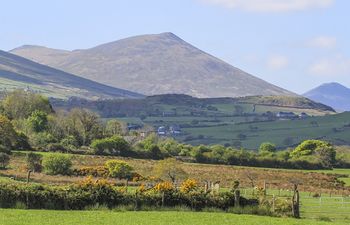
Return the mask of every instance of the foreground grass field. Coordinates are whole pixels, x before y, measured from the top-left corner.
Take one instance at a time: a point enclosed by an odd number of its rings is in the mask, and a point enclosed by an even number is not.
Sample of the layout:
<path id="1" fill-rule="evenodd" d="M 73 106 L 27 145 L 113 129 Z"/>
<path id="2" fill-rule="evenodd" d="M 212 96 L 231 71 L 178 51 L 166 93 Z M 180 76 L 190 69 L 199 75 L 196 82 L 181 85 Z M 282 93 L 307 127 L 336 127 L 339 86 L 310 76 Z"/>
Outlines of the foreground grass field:
<path id="1" fill-rule="evenodd" d="M 114 225 L 118 224 L 122 225 L 126 224 L 131 225 L 204 225 L 226 225 L 230 224 L 241 225 L 281 225 L 324 225 L 328 224 L 339 225 L 344 225 L 347 223 L 337 222 L 331 222 L 312 220 L 301 219 L 299 220 L 288 218 L 279 218 L 244 215 L 240 215 L 224 213 L 210 213 L 188 212 L 124 212 L 102 211 L 59 211 L 37 210 L 0 210 L 0 224 L 3 225 L 83 225 Z"/>

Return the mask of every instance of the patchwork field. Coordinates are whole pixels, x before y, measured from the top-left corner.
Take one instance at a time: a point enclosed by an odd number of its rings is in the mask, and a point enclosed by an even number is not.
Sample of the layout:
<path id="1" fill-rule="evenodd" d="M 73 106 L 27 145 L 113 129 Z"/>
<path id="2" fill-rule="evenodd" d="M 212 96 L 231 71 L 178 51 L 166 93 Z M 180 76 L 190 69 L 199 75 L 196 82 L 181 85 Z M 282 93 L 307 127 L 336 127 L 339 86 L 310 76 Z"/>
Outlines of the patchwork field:
<path id="1" fill-rule="evenodd" d="M 245 148 L 255 150 L 264 142 L 271 142 L 276 144 L 278 148 L 282 149 L 296 145 L 302 141 L 308 139 L 325 139 L 337 145 L 350 145 L 350 112 L 333 115 L 309 117 L 305 119 L 292 120 L 260 121 L 254 121 L 258 118 L 255 116 L 239 116 L 207 117 L 182 116 L 174 117 L 148 117 L 142 121 L 136 117 L 125 117 L 116 119 L 129 123 L 146 124 L 154 127 L 165 126 L 176 124 L 182 127 L 182 135 L 174 136 L 179 141 L 195 145 L 204 144 L 219 144 Z"/>

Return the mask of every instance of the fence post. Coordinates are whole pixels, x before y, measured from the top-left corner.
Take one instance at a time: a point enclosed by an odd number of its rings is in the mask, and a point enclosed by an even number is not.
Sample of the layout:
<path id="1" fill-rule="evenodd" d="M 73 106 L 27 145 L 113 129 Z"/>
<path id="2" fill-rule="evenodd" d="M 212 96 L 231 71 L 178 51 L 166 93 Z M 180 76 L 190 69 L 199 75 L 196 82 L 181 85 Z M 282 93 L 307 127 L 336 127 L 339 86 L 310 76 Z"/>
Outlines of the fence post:
<path id="1" fill-rule="evenodd" d="M 275 213 L 275 196 L 273 193 L 272 202 L 272 212 Z"/>
<path id="2" fill-rule="evenodd" d="M 300 218 L 300 214 L 299 205 L 300 201 L 299 198 L 300 198 L 298 189 L 298 185 L 296 184 L 294 184 L 294 189 L 293 187 L 294 191 L 292 201 L 292 213 L 294 218 Z"/>

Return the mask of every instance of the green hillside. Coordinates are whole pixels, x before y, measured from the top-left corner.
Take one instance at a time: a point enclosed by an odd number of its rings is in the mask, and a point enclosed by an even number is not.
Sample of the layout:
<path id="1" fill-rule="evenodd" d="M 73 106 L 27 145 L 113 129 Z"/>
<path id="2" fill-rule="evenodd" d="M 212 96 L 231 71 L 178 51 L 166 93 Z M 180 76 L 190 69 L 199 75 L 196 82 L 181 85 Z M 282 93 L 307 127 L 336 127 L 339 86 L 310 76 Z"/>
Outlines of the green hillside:
<path id="1" fill-rule="evenodd" d="M 34 62 L 29 60 L 0 50 L 0 91 L 11 91 L 17 89 L 24 89 L 43 94 L 49 97 L 64 99 L 71 97 L 75 97 L 91 99 L 120 98 L 139 98 L 144 96 L 139 94 L 105 85 L 86 79 L 43 65 Z"/>

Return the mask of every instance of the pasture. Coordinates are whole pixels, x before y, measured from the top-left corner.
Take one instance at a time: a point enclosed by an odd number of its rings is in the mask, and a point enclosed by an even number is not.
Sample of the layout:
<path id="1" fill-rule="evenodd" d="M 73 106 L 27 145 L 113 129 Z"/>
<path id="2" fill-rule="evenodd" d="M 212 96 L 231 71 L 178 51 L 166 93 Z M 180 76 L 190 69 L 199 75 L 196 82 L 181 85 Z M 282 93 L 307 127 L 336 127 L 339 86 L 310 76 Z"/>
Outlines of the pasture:
<path id="1" fill-rule="evenodd" d="M 266 118 L 260 118 L 256 116 L 216 116 L 207 117 L 195 116 L 149 117 L 142 121 L 136 117 L 124 117 L 116 119 L 129 123 L 146 124 L 154 127 L 165 126 L 176 124 L 182 127 L 182 135 L 174 136 L 179 141 L 194 145 L 207 144 L 219 144 L 246 148 L 244 149 L 256 150 L 264 142 L 271 142 L 275 144 L 281 149 L 296 145 L 302 141 L 308 139 L 326 139 L 337 145 L 350 145 L 350 113 L 341 113 L 341 114 L 322 116 L 318 116 L 310 117 L 305 119 L 266 121 Z"/>
<path id="2" fill-rule="evenodd" d="M 278 218 L 258 216 L 232 214 L 228 213 L 212 212 L 141 212 L 126 212 L 104 211 L 60 211 L 38 210 L 16 210 L 2 209 L 0 212 L 0 220 L 2 225 L 73 225 L 100 225 L 115 225 L 119 224 L 122 225 L 126 224 L 131 225 L 189 225 L 229 225 L 233 224 L 238 225 L 258 225 L 262 224 L 271 225 L 306 225 L 325 225 L 329 224 L 336 225 L 344 225 L 349 223 L 338 221 L 340 222 L 332 222 L 306 219 Z"/>

